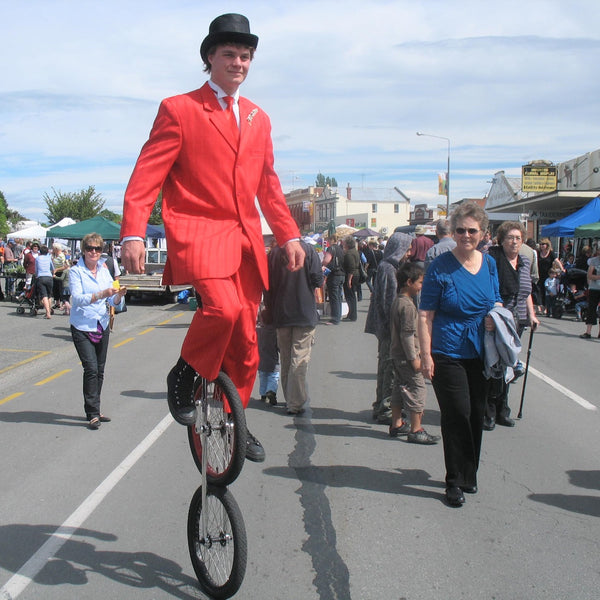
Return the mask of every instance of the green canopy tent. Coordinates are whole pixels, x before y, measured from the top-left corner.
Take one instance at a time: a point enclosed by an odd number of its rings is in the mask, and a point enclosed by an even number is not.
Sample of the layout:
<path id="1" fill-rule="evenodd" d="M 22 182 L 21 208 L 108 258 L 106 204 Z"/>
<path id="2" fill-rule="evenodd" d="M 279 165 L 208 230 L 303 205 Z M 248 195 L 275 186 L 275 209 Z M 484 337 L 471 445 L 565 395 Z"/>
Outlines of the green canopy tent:
<path id="1" fill-rule="evenodd" d="M 105 240 L 120 240 L 120 225 L 101 216 L 97 216 L 68 226 L 51 228 L 46 232 L 47 237 L 79 240 L 89 233 L 97 233 Z"/>
<path id="2" fill-rule="evenodd" d="M 581 225 L 575 228 L 575 237 L 580 238 L 600 238 L 600 221 L 592 223 L 589 224 Z"/>

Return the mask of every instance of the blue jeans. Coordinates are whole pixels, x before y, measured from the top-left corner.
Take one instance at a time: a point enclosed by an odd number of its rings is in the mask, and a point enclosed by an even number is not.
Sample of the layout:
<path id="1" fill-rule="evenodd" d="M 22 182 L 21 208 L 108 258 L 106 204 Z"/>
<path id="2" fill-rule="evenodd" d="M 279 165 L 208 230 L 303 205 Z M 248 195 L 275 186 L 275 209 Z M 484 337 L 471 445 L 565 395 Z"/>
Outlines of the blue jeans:
<path id="1" fill-rule="evenodd" d="M 262 371 L 258 370 L 259 380 L 259 390 L 261 397 L 266 395 L 267 392 L 270 391 L 277 393 L 279 381 L 280 374 L 278 370 L 272 371 L 273 372 Z"/>
<path id="2" fill-rule="evenodd" d="M 344 275 L 336 275 L 330 274 L 327 278 L 327 283 L 326 283 L 330 306 L 331 318 L 331 323 L 340 323 L 342 311 L 342 287 L 344 279 Z"/>
<path id="3" fill-rule="evenodd" d="M 71 333 L 74 344 L 82 364 L 84 372 L 83 383 L 84 409 L 88 420 L 100 416 L 100 398 L 104 375 L 104 371 L 109 341 L 109 328 L 107 327 L 104 331 L 100 342 L 96 343 L 92 342 L 86 332 L 77 329 L 71 325 Z"/>

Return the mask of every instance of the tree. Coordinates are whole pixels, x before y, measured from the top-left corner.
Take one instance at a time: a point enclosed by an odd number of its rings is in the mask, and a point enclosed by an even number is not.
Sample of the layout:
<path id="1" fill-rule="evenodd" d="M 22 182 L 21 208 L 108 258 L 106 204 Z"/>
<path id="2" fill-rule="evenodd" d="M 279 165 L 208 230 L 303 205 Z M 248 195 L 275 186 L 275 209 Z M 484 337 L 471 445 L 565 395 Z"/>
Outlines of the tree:
<path id="1" fill-rule="evenodd" d="M 148 221 L 149 224 L 154 225 L 163 225 L 162 212 L 162 189 L 159 194 Z"/>
<path id="2" fill-rule="evenodd" d="M 325 177 L 322 173 L 319 172 L 316 178 L 315 183 L 316 187 L 324 187 L 328 186 L 333 187 L 337 187 L 338 183 L 334 177 L 328 177 L 330 176 Z"/>
<path id="3" fill-rule="evenodd" d="M 0 191 L 0 237 L 4 237 L 10 230 L 7 220 L 7 216 L 8 206 L 5 199 L 3 192 Z"/>
<path id="4" fill-rule="evenodd" d="M 122 215 L 113 212 L 107 209 L 103 209 L 99 214 L 101 216 L 109 220 L 120 224 L 122 221 Z"/>
<path id="5" fill-rule="evenodd" d="M 102 210 L 105 203 L 100 194 L 96 193 L 94 186 L 89 186 L 87 190 L 80 190 L 79 192 L 63 193 L 52 188 L 53 195 L 52 197 L 45 193 L 43 197 L 48 210 L 45 214 L 51 224 L 55 224 L 63 218 L 69 217 L 78 221 L 85 220 L 98 215 Z"/>

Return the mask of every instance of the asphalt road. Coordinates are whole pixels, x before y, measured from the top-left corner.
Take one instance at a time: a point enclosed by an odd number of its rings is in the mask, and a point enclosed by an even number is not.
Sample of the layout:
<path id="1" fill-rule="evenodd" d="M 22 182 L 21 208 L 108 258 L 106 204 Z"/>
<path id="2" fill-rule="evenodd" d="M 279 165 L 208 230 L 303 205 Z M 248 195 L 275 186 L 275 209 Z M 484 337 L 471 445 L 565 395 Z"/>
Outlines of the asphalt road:
<path id="1" fill-rule="evenodd" d="M 514 429 L 501 428 L 485 433 L 478 491 L 458 510 L 445 505 L 442 445 L 422 447 L 387 438 L 387 428 L 369 420 L 375 384 L 376 338 L 362 333 L 368 300 L 361 302 L 358 322 L 333 327 L 319 326 L 309 373 L 311 409 L 299 417 L 288 417 L 281 406 L 270 408 L 253 399 L 246 413 L 250 428 L 267 449 L 267 461 L 262 464 L 247 463 L 231 490 L 243 510 L 248 535 L 249 555 L 245 582 L 235 598 L 307 600 L 384 599 L 589 600 L 600 597 L 600 466 L 600 418 L 596 376 L 600 339 L 579 340 L 583 327 L 569 316 L 559 321 L 546 319 L 535 336 L 523 418 Z M 15 315 L 14 305 L 0 303 L 0 442 L 2 473 L 0 491 L 0 598 L 45 599 L 126 599 L 201 598 L 187 551 L 186 524 L 188 505 L 200 479 L 187 447 L 186 430 L 170 420 L 165 399 L 165 377 L 176 358 L 192 312 L 179 305 L 131 304 L 127 314 L 119 315 L 111 343 L 101 410 L 114 419 L 93 433 L 84 426 L 81 395 L 82 371 L 70 340 L 67 318 L 57 314 L 50 320 Z M 430 385 L 425 427 L 439 434 L 439 413 Z M 520 384 L 510 398 L 516 415 Z"/>

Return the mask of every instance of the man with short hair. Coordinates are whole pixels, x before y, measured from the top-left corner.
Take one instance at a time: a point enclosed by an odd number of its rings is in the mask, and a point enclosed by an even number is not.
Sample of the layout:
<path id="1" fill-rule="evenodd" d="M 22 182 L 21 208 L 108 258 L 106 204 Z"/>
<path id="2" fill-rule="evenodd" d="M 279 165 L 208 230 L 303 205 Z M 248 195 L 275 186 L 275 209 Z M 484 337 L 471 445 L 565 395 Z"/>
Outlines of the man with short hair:
<path id="1" fill-rule="evenodd" d="M 211 78 L 200 89 L 163 100 L 148 140 L 142 149 L 125 194 L 122 227 L 122 263 L 129 272 L 143 272 L 145 251 L 143 240 L 149 216 L 161 189 L 163 194 L 162 214 L 167 238 L 168 257 L 163 276 L 164 284 L 193 284 L 199 304 L 182 347 L 180 358 L 167 377 L 169 407 L 175 420 L 184 425 L 195 424 L 196 411 L 193 399 L 193 387 L 196 374 L 213 381 L 221 369 L 227 373 L 237 388 L 244 406 L 248 404 L 258 366 L 255 322 L 262 291 L 268 286 L 268 272 L 259 212 L 255 205 L 255 197 L 278 243 L 285 250 L 290 271 L 301 270 L 305 254 L 299 242 L 299 230 L 290 213 L 275 170 L 269 117 L 258 106 L 239 95 L 239 87 L 246 78 L 259 38 L 251 33 L 248 18 L 238 14 L 226 14 L 213 19 L 199 52 Z M 246 457 L 257 462 L 264 460 L 264 449 L 255 437 L 249 434 Z"/>
<path id="2" fill-rule="evenodd" d="M 438 238 L 438 242 L 431 247 L 427 252 L 425 258 L 425 267 L 426 269 L 435 258 L 443 253 L 451 250 L 457 245 L 451 234 L 451 230 L 450 221 L 441 218 L 436 225 L 436 237 Z"/>

